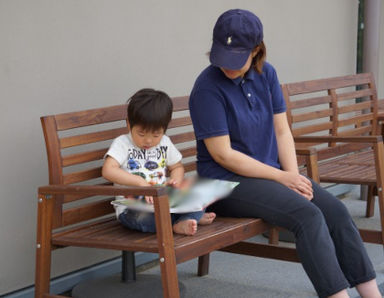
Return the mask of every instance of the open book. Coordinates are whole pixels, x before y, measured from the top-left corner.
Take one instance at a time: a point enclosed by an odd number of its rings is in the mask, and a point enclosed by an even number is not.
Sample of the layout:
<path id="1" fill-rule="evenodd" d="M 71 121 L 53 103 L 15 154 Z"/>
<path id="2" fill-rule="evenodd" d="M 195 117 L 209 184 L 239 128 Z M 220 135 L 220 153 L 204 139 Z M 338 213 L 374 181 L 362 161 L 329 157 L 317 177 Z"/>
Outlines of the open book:
<path id="1" fill-rule="evenodd" d="M 214 202 L 227 196 L 239 183 L 235 182 L 213 179 L 196 179 L 190 186 L 181 189 L 165 186 L 169 195 L 170 213 L 186 213 L 190 212 L 201 211 Z M 144 198 L 125 198 L 121 199 L 117 199 L 111 202 L 116 208 L 128 208 L 140 211 L 154 212 L 154 206 L 145 202 Z"/>

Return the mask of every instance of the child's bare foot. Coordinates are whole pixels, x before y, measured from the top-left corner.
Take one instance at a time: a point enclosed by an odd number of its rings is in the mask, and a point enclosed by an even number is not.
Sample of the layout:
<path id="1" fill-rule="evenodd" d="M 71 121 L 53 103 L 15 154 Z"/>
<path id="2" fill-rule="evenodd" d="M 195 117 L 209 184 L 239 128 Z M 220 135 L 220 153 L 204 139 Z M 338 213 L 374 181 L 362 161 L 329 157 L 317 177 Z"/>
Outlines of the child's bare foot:
<path id="1" fill-rule="evenodd" d="M 173 225 L 173 231 L 176 233 L 186 235 L 193 235 L 196 233 L 197 229 L 197 221 L 193 219 L 189 219 L 187 220 L 179 221 L 179 222 Z"/>
<path id="2" fill-rule="evenodd" d="M 208 212 L 210 213 L 204 213 L 203 215 L 198 223 L 201 225 L 207 225 L 211 224 L 214 220 L 216 216 L 217 215 L 213 212 Z"/>

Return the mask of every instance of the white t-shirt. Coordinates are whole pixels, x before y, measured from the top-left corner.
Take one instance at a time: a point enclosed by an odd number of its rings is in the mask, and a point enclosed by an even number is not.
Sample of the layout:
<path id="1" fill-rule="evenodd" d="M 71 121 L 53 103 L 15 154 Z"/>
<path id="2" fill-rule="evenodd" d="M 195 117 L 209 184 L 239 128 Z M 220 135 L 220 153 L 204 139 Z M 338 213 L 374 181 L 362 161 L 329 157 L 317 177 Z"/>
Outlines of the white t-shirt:
<path id="1" fill-rule="evenodd" d="M 105 156 L 109 156 L 115 159 L 119 163 L 121 168 L 129 173 L 141 176 L 148 182 L 152 184 L 164 184 L 166 181 L 166 168 L 175 164 L 182 159 L 182 155 L 177 149 L 171 141 L 168 136 L 164 135 L 158 145 L 148 149 L 142 149 L 136 146 L 133 141 L 130 134 L 122 135 L 116 138 L 111 145 Z M 115 211 L 117 216 L 125 209 L 120 209 Z M 119 196 L 115 199 L 120 199 L 124 197 Z"/>

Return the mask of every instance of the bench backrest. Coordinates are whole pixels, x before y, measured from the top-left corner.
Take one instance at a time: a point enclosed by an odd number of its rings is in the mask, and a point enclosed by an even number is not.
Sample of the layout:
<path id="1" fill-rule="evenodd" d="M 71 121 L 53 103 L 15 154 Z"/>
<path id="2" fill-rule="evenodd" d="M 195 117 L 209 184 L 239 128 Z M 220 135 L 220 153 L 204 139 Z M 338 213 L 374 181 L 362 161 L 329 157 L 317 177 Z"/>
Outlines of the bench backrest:
<path id="1" fill-rule="evenodd" d="M 377 123 L 378 105 L 376 90 L 372 74 L 368 73 L 360 74 L 301 82 L 297 83 L 283 84 L 282 87 L 287 106 L 287 114 L 289 123 L 294 137 L 301 136 L 317 136 L 321 135 L 326 136 L 352 136 L 375 135 L 378 131 Z M 329 143 L 326 147 L 321 147 L 318 158 L 320 160 L 331 157 L 336 154 L 347 153 L 361 148 L 367 145 L 353 145 Z M 313 144 L 305 144 L 308 146 Z"/>
<path id="2" fill-rule="evenodd" d="M 126 124 L 126 105 L 118 105 L 109 107 L 41 117 L 48 158 L 49 184 L 79 184 L 94 185 L 111 184 L 101 177 L 101 171 L 104 155 L 108 149 L 113 139 L 120 135 L 128 132 Z M 114 212 L 110 202 L 113 198 L 99 197 L 86 197 L 79 195 L 70 195 L 66 196 L 56 196 L 53 218 L 53 228 L 60 228 L 108 215 Z M 194 132 L 188 110 L 188 97 L 177 97 L 172 99 L 174 104 L 174 113 L 167 134 L 179 149 L 183 156 L 183 163 L 187 172 L 195 171 L 195 157 L 196 153 Z"/>

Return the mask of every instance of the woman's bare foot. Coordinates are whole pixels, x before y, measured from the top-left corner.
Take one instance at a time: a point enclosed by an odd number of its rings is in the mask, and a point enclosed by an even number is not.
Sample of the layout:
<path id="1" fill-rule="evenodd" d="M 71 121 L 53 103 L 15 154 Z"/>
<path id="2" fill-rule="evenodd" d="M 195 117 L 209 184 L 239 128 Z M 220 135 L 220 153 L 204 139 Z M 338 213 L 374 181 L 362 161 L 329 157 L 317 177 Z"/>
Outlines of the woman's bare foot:
<path id="1" fill-rule="evenodd" d="M 186 235 L 193 235 L 196 233 L 197 229 L 197 221 L 193 219 L 190 219 L 186 220 L 180 221 L 173 225 L 173 231 L 176 233 Z"/>
<path id="2" fill-rule="evenodd" d="M 201 225 L 207 225 L 211 224 L 214 220 L 216 216 L 217 215 L 213 212 L 208 212 L 210 213 L 204 213 L 203 215 L 198 223 Z"/>

